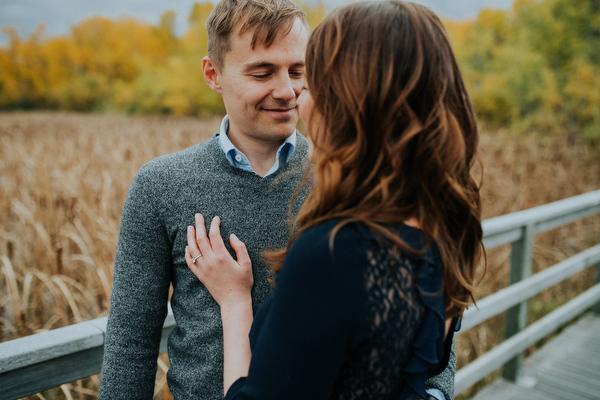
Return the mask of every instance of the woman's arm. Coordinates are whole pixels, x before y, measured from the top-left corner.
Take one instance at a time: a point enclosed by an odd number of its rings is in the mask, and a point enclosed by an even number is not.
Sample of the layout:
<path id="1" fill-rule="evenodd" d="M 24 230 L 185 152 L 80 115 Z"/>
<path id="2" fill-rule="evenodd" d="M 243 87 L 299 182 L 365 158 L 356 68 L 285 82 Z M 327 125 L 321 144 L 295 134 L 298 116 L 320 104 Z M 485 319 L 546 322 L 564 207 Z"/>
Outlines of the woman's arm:
<path id="1" fill-rule="evenodd" d="M 231 235 L 230 240 L 231 245 L 236 253 L 237 261 L 233 259 L 227 250 L 221 237 L 219 228 L 220 222 L 219 217 L 215 217 L 211 223 L 208 238 L 205 230 L 204 219 L 201 214 L 196 214 L 195 219 L 196 227 L 188 226 L 187 237 L 188 244 L 185 255 L 187 265 L 198 278 L 207 288 L 215 300 L 220 305 L 223 330 L 224 358 L 224 370 L 223 381 L 225 394 L 234 381 L 242 377 L 247 376 L 251 357 L 250 345 L 248 336 L 253 318 L 251 292 L 253 282 L 251 262 L 245 246 L 235 235 Z"/>
<path id="2" fill-rule="evenodd" d="M 249 333 L 253 318 L 251 301 L 250 301 L 231 306 L 221 306 L 221 314 L 223 329 L 224 361 L 224 373 L 223 378 L 224 394 L 226 394 L 231 385 L 239 378 L 247 376 L 251 358 L 251 353 L 249 341 Z"/>
<path id="3" fill-rule="evenodd" d="M 205 285 L 221 306 L 223 322 L 225 353 L 224 383 L 227 399 L 301 400 L 310 399 L 318 400 L 329 398 L 340 371 L 350 352 L 363 341 L 366 330 L 366 296 L 363 269 L 366 251 L 361 247 L 359 237 L 353 232 L 337 233 L 335 251 L 333 255 L 329 246 L 329 235 L 333 225 L 322 226 L 298 238 L 290 250 L 284 266 L 277 278 L 277 286 L 266 309 L 262 309 L 251 358 L 247 332 L 251 317 L 249 302 L 242 299 L 244 290 L 234 289 L 232 295 L 221 288 L 236 286 L 238 273 L 244 256 L 235 238 L 231 238 L 238 260 L 234 265 L 224 259 L 221 264 L 210 261 L 212 252 L 220 253 L 221 240 L 212 234 L 218 231 L 218 221 L 213 220 L 208 240 L 202 236 L 203 220 L 197 221 L 196 231 L 189 230 L 186 257 L 189 267 Z M 202 251 L 203 257 L 196 259 L 196 265 L 190 261 Z M 224 284 L 214 285 L 219 280 Z"/>
<path id="4" fill-rule="evenodd" d="M 330 252 L 329 237 L 333 224 L 328 224 L 304 234 L 296 240 L 290 249 L 280 273 L 273 293 L 257 313 L 251 335 L 253 345 L 251 362 L 247 377 L 235 382 L 228 392 L 226 399 L 297 400 L 322 400 L 330 398 L 341 369 L 350 354 L 364 339 L 366 331 L 366 293 L 362 267 L 366 253 L 356 240 L 356 235 L 340 232 L 336 237 L 335 255 Z"/>

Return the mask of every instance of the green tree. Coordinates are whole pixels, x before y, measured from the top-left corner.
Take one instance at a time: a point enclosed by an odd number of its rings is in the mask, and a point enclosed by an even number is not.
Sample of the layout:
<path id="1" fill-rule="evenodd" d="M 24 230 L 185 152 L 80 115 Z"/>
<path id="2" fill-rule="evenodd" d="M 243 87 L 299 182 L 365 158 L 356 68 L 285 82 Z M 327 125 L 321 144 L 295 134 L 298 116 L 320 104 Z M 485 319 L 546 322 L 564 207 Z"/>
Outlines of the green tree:
<path id="1" fill-rule="evenodd" d="M 600 142 L 599 118 L 600 68 L 600 2 L 596 0 L 516 0 L 511 10 L 483 10 L 474 21 L 446 24 L 465 78 L 470 89 L 479 119 L 489 125 L 514 127 L 517 131 L 545 134 L 559 134 L 580 135 L 590 142 Z"/>

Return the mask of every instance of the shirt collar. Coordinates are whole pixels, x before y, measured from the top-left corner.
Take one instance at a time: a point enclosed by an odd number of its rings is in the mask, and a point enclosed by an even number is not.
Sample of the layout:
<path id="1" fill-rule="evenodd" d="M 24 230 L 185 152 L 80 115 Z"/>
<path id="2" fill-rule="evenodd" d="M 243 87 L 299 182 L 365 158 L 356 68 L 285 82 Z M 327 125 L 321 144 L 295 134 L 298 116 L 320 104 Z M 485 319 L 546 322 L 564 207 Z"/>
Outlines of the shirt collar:
<path id="1" fill-rule="evenodd" d="M 217 139 L 219 146 L 224 153 L 231 165 L 249 172 L 254 172 L 251 167 L 250 162 L 244 154 L 236 148 L 228 137 L 229 121 L 227 114 L 222 121 Z M 288 162 L 295 149 L 297 141 L 297 130 L 295 130 L 284 142 L 278 149 L 275 163 L 267 173 L 265 176 L 266 177 L 275 172 Z"/>

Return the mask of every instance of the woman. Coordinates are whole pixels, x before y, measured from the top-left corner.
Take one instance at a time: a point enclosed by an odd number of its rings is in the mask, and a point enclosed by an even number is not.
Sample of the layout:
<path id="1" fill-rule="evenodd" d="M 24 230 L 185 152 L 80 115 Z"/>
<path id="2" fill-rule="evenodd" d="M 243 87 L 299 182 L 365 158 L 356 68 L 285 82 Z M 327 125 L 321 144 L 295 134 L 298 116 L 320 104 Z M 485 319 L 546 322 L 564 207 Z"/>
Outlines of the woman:
<path id="1" fill-rule="evenodd" d="M 472 299 L 474 278 L 482 247 L 479 187 L 470 174 L 476 155 L 478 136 L 474 113 L 459 70 L 440 20 L 424 6 L 395 1 L 355 3 L 334 10 L 311 34 L 306 55 L 307 89 L 300 95 L 299 106 L 312 146 L 312 178 L 315 185 L 296 219 L 297 227 L 286 250 L 268 256 L 277 274 L 275 290 L 252 320 L 250 263 L 243 243 L 233 236 L 230 241 L 239 259 L 232 264 L 219 233 L 219 218 L 212 220 L 208 239 L 202 216 L 196 216 L 196 227 L 188 230 L 187 264 L 220 304 L 224 334 L 224 384 L 227 398 L 278 399 L 416 399 L 425 397 L 424 380 L 444 368 L 453 332 L 452 325 Z"/>

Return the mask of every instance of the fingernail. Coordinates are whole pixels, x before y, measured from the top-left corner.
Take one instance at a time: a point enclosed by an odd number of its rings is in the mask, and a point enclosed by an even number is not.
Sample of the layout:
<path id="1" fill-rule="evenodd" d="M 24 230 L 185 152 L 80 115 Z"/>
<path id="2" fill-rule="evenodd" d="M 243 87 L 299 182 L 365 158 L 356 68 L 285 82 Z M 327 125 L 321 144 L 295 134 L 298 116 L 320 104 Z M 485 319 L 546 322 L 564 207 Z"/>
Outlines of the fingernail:
<path id="1" fill-rule="evenodd" d="M 238 237 L 234 234 L 232 233 L 230 236 L 230 238 L 235 240 L 239 241 Z"/>

